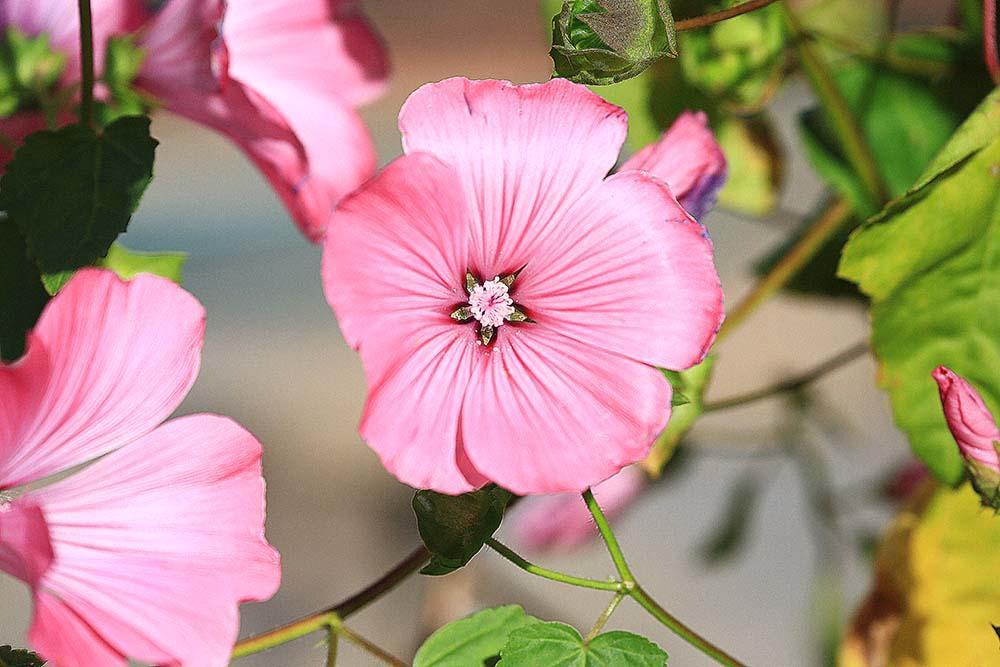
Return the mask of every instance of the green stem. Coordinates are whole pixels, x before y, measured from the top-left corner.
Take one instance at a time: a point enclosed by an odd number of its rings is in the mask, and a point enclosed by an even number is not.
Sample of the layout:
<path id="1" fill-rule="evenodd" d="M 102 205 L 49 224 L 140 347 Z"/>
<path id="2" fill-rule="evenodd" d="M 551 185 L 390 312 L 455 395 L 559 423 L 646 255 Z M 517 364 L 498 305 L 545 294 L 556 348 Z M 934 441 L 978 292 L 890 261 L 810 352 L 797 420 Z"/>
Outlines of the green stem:
<path id="1" fill-rule="evenodd" d="M 89 127 L 93 127 L 93 106 L 94 70 L 94 54 L 92 16 L 90 0 L 78 0 L 79 14 L 81 69 L 81 101 L 79 113 L 80 124 Z"/>
<path id="2" fill-rule="evenodd" d="M 591 628 L 586 637 L 583 643 L 588 643 L 594 639 L 602 630 L 620 603 L 624 598 L 625 592 L 619 590 L 612 598 L 608 605 Z"/>
<path id="3" fill-rule="evenodd" d="M 616 592 L 622 591 L 622 584 L 618 582 L 607 581 L 578 577 L 538 566 L 528 561 L 505 545 L 491 537 L 486 544 L 500 555 L 521 569 L 534 575 L 551 580 L 579 587 Z"/>
<path id="4" fill-rule="evenodd" d="M 853 209 L 843 200 L 836 200 L 822 213 L 793 247 L 788 250 L 766 275 L 756 283 L 749 294 L 728 314 L 718 335 L 717 340 L 721 340 L 733 331 L 753 312 L 764 302 L 785 286 L 851 218 Z"/>
<path id="5" fill-rule="evenodd" d="M 861 357 L 869 351 L 869 345 L 867 341 L 863 340 L 844 350 L 814 367 L 801 374 L 769 386 L 725 399 L 714 402 L 704 403 L 703 412 L 717 411 L 744 405 L 782 394 L 796 391 L 817 380 L 827 374 Z"/>
<path id="6" fill-rule="evenodd" d="M 777 0 L 750 0 L 739 5 L 716 12 L 687 19 L 680 20 L 675 22 L 675 30 L 677 32 L 695 29 L 710 25 L 762 8 L 776 1 Z"/>
<path id="7" fill-rule="evenodd" d="M 357 593 L 330 608 L 316 612 L 271 630 L 240 641 L 234 646 L 233 659 L 261 652 L 328 627 L 341 621 L 374 601 L 392 589 L 407 577 L 422 567 L 431 556 L 425 547 L 421 544 L 382 577 Z"/>
<path id="8" fill-rule="evenodd" d="M 335 623 L 331 627 L 336 634 L 353 643 L 367 652 L 375 656 L 387 664 L 397 667 L 406 667 L 406 663 L 347 627 L 339 623 Z"/>
<path id="9" fill-rule="evenodd" d="M 629 593 L 632 598 L 659 622 L 706 655 L 712 658 L 717 662 L 728 667 L 745 667 L 742 663 L 701 636 L 667 611 L 637 584 Z"/>
<path id="10" fill-rule="evenodd" d="M 327 638 L 327 659 L 326 663 L 327 667 L 335 667 L 337 659 L 339 636 L 335 628 L 331 625 L 328 629 Z"/>
<path id="11" fill-rule="evenodd" d="M 604 514 L 594 496 L 592 490 L 588 488 L 582 495 L 585 502 L 605 543 L 619 575 L 626 585 L 634 583 L 635 579 L 625 559 L 624 555 L 610 526 Z"/>
<path id="12" fill-rule="evenodd" d="M 825 63 L 816 51 L 792 9 L 784 4 L 786 22 L 793 37 L 802 66 L 826 115 L 830 122 L 849 164 L 858 175 L 874 207 L 878 208 L 885 200 L 885 188 L 877 168 L 877 163 L 871 150 L 849 105 L 839 89 Z"/>

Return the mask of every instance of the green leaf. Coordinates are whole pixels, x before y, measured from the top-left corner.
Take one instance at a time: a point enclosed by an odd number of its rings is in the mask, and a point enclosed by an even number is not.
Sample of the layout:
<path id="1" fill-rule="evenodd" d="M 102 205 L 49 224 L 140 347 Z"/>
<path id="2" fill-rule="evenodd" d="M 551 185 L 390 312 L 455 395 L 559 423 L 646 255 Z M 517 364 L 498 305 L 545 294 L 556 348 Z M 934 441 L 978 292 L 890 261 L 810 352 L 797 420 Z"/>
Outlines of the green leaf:
<path id="1" fill-rule="evenodd" d="M 413 663 L 413 667 L 467 667 L 483 664 L 500 653 L 512 631 L 541 621 L 526 614 L 520 605 L 507 605 L 484 610 L 448 624 L 434 632 L 418 650 Z"/>
<path id="2" fill-rule="evenodd" d="M 44 34 L 30 36 L 9 25 L 0 37 L 0 118 L 24 109 L 37 109 L 52 96 L 65 68 L 66 55 L 51 48 L 48 35 Z"/>
<path id="3" fill-rule="evenodd" d="M 144 252 L 131 250 L 118 243 L 114 243 L 105 258 L 100 262 L 100 266 L 114 270 L 122 279 L 129 279 L 141 273 L 149 273 L 166 278 L 178 284 L 182 282 L 184 265 L 188 257 L 187 253 L 179 252 Z"/>
<path id="4" fill-rule="evenodd" d="M 8 645 L 0 646 L 0 667 L 43 667 L 46 663 L 39 656 L 32 652 L 24 649 L 15 649 Z"/>
<path id="5" fill-rule="evenodd" d="M 710 565 L 716 565 L 735 556 L 744 545 L 749 534 L 751 520 L 758 504 L 761 489 L 758 479 L 751 473 L 740 478 L 730 489 L 725 511 L 721 522 L 712 532 L 699 548 L 702 558 Z"/>
<path id="6" fill-rule="evenodd" d="M 107 41 L 102 80 L 110 94 L 106 99 L 97 105 L 98 118 L 102 125 L 108 125 L 115 120 L 124 116 L 145 114 L 156 106 L 155 99 L 136 88 L 134 83 L 140 71 L 146 55 L 146 50 L 136 45 L 134 35 L 113 36 Z"/>
<path id="7" fill-rule="evenodd" d="M 740 213 L 757 216 L 764 216 L 776 207 L 782 179 L 783 163 L 783 153 L 771 123 L 766 116 L 736 117 L 723 117 L 713 123 L 716 137 L 728 163 L 727 180 L 719 194 L 719 205 Z"/>
<path id="8" fill-rule="evenodd" d="M 673 20 L 667 0 L 565 0 L 559 13 L 553 19 L 552 58 L 556 76 L 591 85 L 607 85 L 634 77 L 640 74 L 655 61 L 665 56 L 674 56 L 677 52 Z"/>
<path id="9" fill-rule="evenodd" d="M 977 386 L 994 415 L 1000 413 L 1000 319 L 996 315 L 1000 310 L 1000 222 L 1000 89 L 982 103 L 918 180 L 913 189 L 855 232 L 846 246 L 840 266 L 840 275 L 857 283 L 872 300 L 872 344 L 880 363 L 879 384 L 889 392 L 896 422 L 907 434 L 915 452 L 941 480 L 952 485 L 962 477 L 962 460 L 942 414 L 936 387 L 929 374 L 939 363 L 950 367 Z"/>
<path id="10" fill-rule="evenodd" d="M 647 474 L 653 477 L 659 477 L 676 450 L 682 438 L 703 412 L 703 397 L 711 372 L 715 357 L 710 355 L 701 363 L 683 372 L 664 371 L 675 390 L 682 391 L 688 403 L 674 407 L 666 428 L 657 438 L 642 465 Z"/>
<path id="11" fill-rule="evenodd" d="M 11 361 L 21 357 L 25 348 L 25 333 L 33 327 L 49 297 L 43 287 L 37 266 L 28 256 L 24 240 L 13 221 L 0 214 L 0 359 Z"/>
<path id="12" fill-rule="evenodd" d="M 491 484 L 477 491 L 455 496 L 451 496 L 427 490 L 420 490 L 415 493 L 412 504 L 421 538 L 432 555 L 431 562 L 420 571 L 423 575 L 443 575 L 465 566 L 482 548 L 485 543 L 499 527 L 506 507 L 513 496 L 510 492 Z"/>
<path id="13" fill-rule="evenodd" d="M 601 634 L 586 643 L 578 632 L 570 626 L 555 622 L 531 624 L 511 632 L 507 643 L 502 650 L 498 667 L 601 667 L 665 667 L 668 655 L 655 644 L 639 635 L 622 631 L 613 631 Z"/>
<path id="14" fill-rule="evenodd" d="M 29 252 L 44 273 L 57 273 L 91 264 L 106 254 L 112 242 L 124 231 L 151 178 L 156 141 L 150 137 L 148 117 L 122 117 L 111 124 L 100 135 L 81 125 L 71 125 L 56 131 L 42 131 L 29 136 L 9 164 L 0 182 L 0 206 L 14 219 L 26 240 Z"/>

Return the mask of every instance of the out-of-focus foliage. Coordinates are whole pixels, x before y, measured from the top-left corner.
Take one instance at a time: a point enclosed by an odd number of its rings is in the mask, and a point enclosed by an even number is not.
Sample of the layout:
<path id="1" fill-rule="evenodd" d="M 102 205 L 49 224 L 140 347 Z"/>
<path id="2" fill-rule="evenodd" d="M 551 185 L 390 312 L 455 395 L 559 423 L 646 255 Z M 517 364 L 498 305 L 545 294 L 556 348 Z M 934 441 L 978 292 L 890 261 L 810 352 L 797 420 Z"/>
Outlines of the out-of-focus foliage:
<path id="1" fill-rule="evenodd" d="M 889 204 L 883 212 L 858 230 L 847 245 L 839 268 L 842 276 L 856 282 L 872 300 L 873 346 L 880 362 L 879 383 L 889 392 L 896 421 L 907 433 L 915 452 L 942 481 L 954 485 L 962 475 L 962 460 L 939 407 L 938 392 L 929 374 L 938 365 L 946 365 L 976 384 L 994 414 L 1000 414 L 1000 379 L 995 372 L 1000 366 L 1000 259 L 995 249 L 1000 246 L 1000 91 L 995 91 L 973 113 L 905 196 Z"/>
<path id="2" fill-rule="evenodd" d="M 591 85 L 607 85 L 637 76 L 653 62 L 665 56 L 675 56 L 677 52 L 672 15 L 667 0 L 565 0 L 552 21 L 553 30 L 551 55 L 556 76 Z"/>
<path id="3" fill-rule="evenodd" d="M 728 166 L 727 181 L 719 196 L 719 204 L 725 208 L 751 215 L 764 216 L 776 206 L 783 173 L 783 154 L 770 120 L 766 115 L 758 114 L 750 117 L 724 117 L 713 124 L 718 140 L 726 157 Z"/>
<path id="4" fill-rule="evenodd" d="M 613 631 L 601 634 L 585 642 L 577 630 L 563 623 L 552 622 L 531 624 L 513 631 L 501 652 L 501 659 L 497 667 L 551 667 L 557 665 L 568 667 L 663 667 L 667 662 L 667 654 L 652 642 L 638 635 L 622 631 Z"/>
<path id="5" fill-rule="evenodd" d="M 683 436 L 691 427 L 703 411 L 703 395 L 710 378 L 714 357 L 710 355 L 700 364 L 680 373 L 670 372 L 669 378 L 673 387 L 685 396 L 688 402 L 673 407 L 670 419 L 666 428 L 657 438 L 650 452 L 641 464 L 646 473 L 653 477 L 659 477 L 663 470 L 674 454 Z"/>
<path id="6" fill-rule="evenodd" d="M 5 210 L 17 224 L 27 243 L 29 253 L 43 273 L 56 273 L 89 265 L 105 255 L 112 243 L 126 227 L 146 187 L 151 180 L 156 141 L 149 136 L 149 118 L 132 116 L 119 119 L 99 133 L 80 125 L 71 125 L 56 131 L 42 131 L 29 136 L 8 166 L 0 182 L 0 209 Z"/>
<path id="7" fill-rule="evenodd" d="M 679 60 L 686 79 L 710 97 L 739 110 L 757 110 L 764 104 L 780 83 L 785 60 L 785 29 L 780 7 L 772 5 L 685 34 L 680 45 Z M 740 4 L 744 0 L 727 0 L 723 2 L 706 3 L 701 9 L 704 14 Z"/>
<path id="8" fill-rule="evenodd" d="M 473 667 L 485 664 L 497 657 L 506 643 L 511 632 L 525 626 L 540 623 L 538 619 L 529 615 L 518 605 L 507 605 L 502 607 L 489 608 L 443 626 L 431 635 L 418 650 L 414 659 L 413 667 Z"/>
<path id="9" fill-rule="evenodd" d="M 107 42 L 102 79 L 108 93 L 106 99 L 96 105 L 98 120 L 102 125 L 106 125 L 123 116 L 144 114 L 155 106 L 153 99 L 135 88 L 134 83 L 140 71 L 146 51 L 136 46 L 134 35 L 111 37 Z"/>
<path id="10" fill-rule="evenodd" d="M 738 479 L 729 489 L 728 498 L 722 519 L 700 546 L 699 551 L 702 560 L 709 565 L 717 565 L 735 556 L 745 544 L 750 532 L 751 521 L 758 505 L 762 489 L 759 479 L 753 473 L 748 473 Z"/>
<path id="11" fill-rule="evenodd" d="M 22 356 L 25 346 L 25 333 L 32 328 L 48 299 L 48 295 L 42 284 L 40 272 L 36 264 L 28 257 L 25 242 L 13 220 L 0 214 L 0 359 L 10 361 Z"/>
<path id="12" fill-rule="evenodd" d="M 65 68 L 66 56 L 51 49 L 48 35 L 28 36 L 9 26 L 0 38 L 0 118 L 10 115 L 19 110 L 39 108 L 50 105 L 48 98 L 54 94 L 54 89 Z"/>
<path id="13" fill-rule="evenodd" d="M 37 655 L 27 650 L 21 649 L 15 649 L 8 645 L 0 646 L 0 667 L 43 667 L 46 663 Z"/>
<path id="14" fill-rule="evenodd" d="M 843 642 L 839 658 L 839 667 L 873 667 L 880 665 L 915 667 L 922 665 L 995 665 L 1000 649 L 993 625 L 1000 616 L 1000 523 L 991 511 L 983 509 L 969 486 L 956 491 L 926 487 L 896 519 L 877 553 L 874 588 L 860 607 Z"/>
<path id="15" fill-rule="evenodd" d="M 478 553 L 500 525 L 506 508 L 512 497 L 508 491 L 491 484 L 477 491 L 453 496 L 426 490 L 416 491 L 411 505 L 417 518 L 418 530 L 422 540 L 432 555 L 431 561 L 420 571 L 424 575 L 444 575 L 464 566 Z"/>
<path id="16" fill-rule="evenodd" d="M 182 282 L 184 265 L 187 259 L 187 254 L 180 252 L 143 252 L 131 250 L 116 242 L 111 247 L 105 257 L 99 262 L 100 266 L 113 270 L 124 279 L 129 279 L 141 273 L 149 273 L 169 279 L 178 284 Z"/>

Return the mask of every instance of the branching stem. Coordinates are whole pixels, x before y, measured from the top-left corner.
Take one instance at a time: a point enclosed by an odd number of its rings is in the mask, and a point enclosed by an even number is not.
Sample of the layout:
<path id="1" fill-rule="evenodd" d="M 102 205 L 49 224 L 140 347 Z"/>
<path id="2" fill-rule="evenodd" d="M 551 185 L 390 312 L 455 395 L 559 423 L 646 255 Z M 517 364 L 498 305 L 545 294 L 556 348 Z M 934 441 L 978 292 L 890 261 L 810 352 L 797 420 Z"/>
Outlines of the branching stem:
<path id="1" fill-rule="evenodd" d="M 494 538 L 490 538 L 485 544 L 500 555 L 521 569 L 531 574 L 547 579 L 579 587 L 616 592 L 622 591 L 622 586 L 620 582 L 598 580 L 579 577 L 541 567 L 528 561 L 508 547 Z"/>

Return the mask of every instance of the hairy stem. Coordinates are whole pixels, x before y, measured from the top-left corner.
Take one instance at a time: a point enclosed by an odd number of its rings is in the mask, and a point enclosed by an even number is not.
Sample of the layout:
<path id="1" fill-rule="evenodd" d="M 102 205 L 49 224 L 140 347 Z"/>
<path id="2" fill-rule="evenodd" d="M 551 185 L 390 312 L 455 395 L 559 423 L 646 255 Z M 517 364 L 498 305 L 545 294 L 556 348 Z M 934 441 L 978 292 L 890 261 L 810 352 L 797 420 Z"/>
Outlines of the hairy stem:
<path id="1" fill-rule="evenodd" d="M 840 352 L 801 374 L 766 387 L 717 401 L 706 403 L 702 409 L 706 412 L 716 411 L 744 405 L 775 396 L 796 391 L 817 380 L 829 373 L 855 360 L 868 353 L 869 349 L 868 342 L 863 340 Z"/>
<path id="2" fill-rule="evenodd" d="M 328 627 L 345 619 L 391 590 L 407 577 L 421 568 L 431 556 L 425 547 L 420 545 L 382 577 L 352 596 L 329 608 L 319 611 L 263 633 L 242 640 L 235 645 L 233 653 L 234 658 L 261 652 Z"/>
<path id="3" fill-rule="evenodd" d="M 596 621 L 585 638 L 584 642 L 588 643 L 596 637 L 602 630 L 626 594 L 624 591 L 618 591 L 612 598 L 608 605 Z"/>
<path id="4" fill-rule="evenodd" d="M 718 340 L 722 339 L 738 327 L 758 307 L 782 288 L 811 260 L 827 241 L 851 219 L 852 208 L 842 200 L 836 200 L 824 211 L 808 229 L 801 239 L 781 257 L 777 264 L 755 284 L 750 293 L 728 314 L 718 335 Z"/>
<path id="5" fill-rule="evenodd" d="M 534 575 L 547 579 L 579 587 L 618 592 L 622 590 L 621 582 L 605 581 L 579 577 L 544 568 L 529 562 L 511 549 L 494 538 L 490 538 L 485 544 L 500 555 L 521 569 Z"/>
<path id="6" fill-rule="evenodd" d="M 777 0 L 750 0 L 739 5 L 720 11 L 704 15 L 681 20 L 675 22 L 675 29 L 677 32 L 695 29 L 710 25 L 759 9 L 775 2 Z"/>
<path id="7" fill-rule="evenodd" d="M 81 69 L 81 100 L 79 114 L 80 124 L 89 127 L 93 127 L 93 98 L 94 76 L 94 53 L 92 19 L 90 0 L 78 0 L 79 14 Z"/>
<path id="8" fill-rule="evenodd" d="M 585 502 L 605 543 L 617 571 L 623 582 L 627 584 L 634 583 L 635 579 L 625 559 L 622 551 L 613 532 L 591 489 L 588 488 L 582 495 Z"/>

